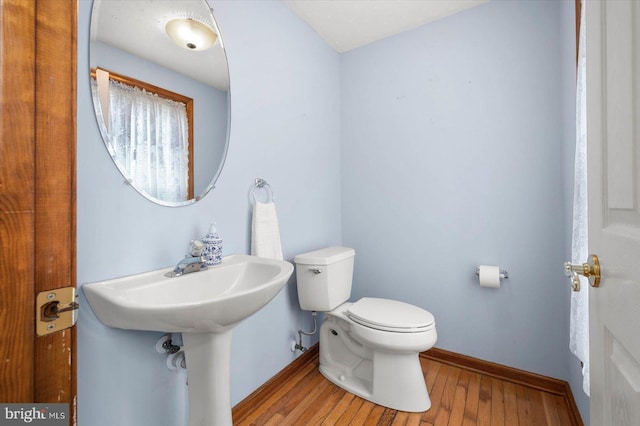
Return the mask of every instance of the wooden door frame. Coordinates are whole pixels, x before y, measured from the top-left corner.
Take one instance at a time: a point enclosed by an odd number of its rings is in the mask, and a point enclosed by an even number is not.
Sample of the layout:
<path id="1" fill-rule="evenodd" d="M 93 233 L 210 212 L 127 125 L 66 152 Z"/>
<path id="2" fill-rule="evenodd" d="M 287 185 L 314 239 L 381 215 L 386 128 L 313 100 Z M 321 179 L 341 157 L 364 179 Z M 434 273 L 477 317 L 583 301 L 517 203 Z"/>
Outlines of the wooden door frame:
<path id="1" fill-rule="evenodd" d="M 77 21 L 77 2 L 73 0 L 56 1 L 36 0 L 1 0 L 0 5 L 0 98 L 0 252 L 0 337 L 1 373 L 0 401 L 7 403 L 69 403 L 70 425 L 76 425 L 76 327 L 39 338 L 35 331 L 35 296 L 40 292 L 76 285 L 75 249 L 76 245 L 75 193 Z"/>

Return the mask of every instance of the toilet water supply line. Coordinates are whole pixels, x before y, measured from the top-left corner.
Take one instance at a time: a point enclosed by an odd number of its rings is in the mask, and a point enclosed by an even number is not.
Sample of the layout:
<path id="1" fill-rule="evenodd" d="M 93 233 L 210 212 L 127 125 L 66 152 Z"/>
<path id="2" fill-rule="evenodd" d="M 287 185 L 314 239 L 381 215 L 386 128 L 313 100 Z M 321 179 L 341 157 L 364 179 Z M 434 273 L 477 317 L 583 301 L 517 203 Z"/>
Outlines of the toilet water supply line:
<path id="1" fill-rule="evenodd" d="M 302 351 L 300 352 L 305 352 L 308 348 L 304 347 L 302 344 L 302 335 L 310 336 L 314 335 L 317 331 L 317 321 L 316 319 L 317 313 L 316 311 L 312 311 L 312 316 L 314 325 L 313 326 L 313 330 L 309 332 L 307 332 L 301 329 L 298 330 L 298 337 L 299 335 L 298 341 L 295 345 L 293 351 L 298 350 Z"/>

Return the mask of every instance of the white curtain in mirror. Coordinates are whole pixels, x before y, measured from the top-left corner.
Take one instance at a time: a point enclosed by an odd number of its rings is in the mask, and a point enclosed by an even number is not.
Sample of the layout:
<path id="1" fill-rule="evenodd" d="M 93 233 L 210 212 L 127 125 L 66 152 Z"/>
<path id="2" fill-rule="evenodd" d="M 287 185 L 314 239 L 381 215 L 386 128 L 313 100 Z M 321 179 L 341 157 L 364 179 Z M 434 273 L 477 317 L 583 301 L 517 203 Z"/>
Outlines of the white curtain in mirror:
<path id="1" fill-rule="evenodd" d="M 585 10 L 583 6 L 582 11 L 580 31 L 577 76 L 576 107 L 576 143 L 573 218 L 572 249 L 571 260 L 573 264 L 581 264 L 586 261 L 588 254 L 588 225 L 587 202 L 587 162 L 586 117 L 586 66 L 585 43 L 585 23 L 584 16 Z M 570 322 L 570 350 L 583 362 L 583 389 L 586 394 L 590 394 L 589 365 L 589 281 L 584 277 L 580 276 L 581 288 L 579 292 L 572 292 Z"/>
<path id="2" fill-rule="evenodd" d="M 109 85 L 109 106 L 108 125 L 98 127 L 107 129 L 108 136 L 103 134 L 112 156 L 117 164 L 124 168 L 123 172 L 134 183 L 137 188 L 158 199 L 166 201 L 183 201 L 187 199 L 189 178 L 188 169 L 189 165 L 188 126 L 186 108 L 184 104 L 163 98 L 138 88 L 110 80 Z M 96 80 L 91 80 L 94 102 L 98 99 Z"/>

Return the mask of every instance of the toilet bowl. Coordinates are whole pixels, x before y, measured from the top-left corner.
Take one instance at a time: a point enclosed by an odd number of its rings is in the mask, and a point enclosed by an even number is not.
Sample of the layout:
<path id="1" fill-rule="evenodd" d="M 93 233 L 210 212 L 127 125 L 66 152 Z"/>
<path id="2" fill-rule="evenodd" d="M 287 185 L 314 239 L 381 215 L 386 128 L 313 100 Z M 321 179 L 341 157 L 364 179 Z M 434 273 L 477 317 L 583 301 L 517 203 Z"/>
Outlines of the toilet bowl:
<path id="1" fill-rule="evenodd" d="M 347 391 L 380 405 L 401 411 L 420 412 L 428 410 L 431 405 L 419 359 L 419 353 L 432 348 L 437 339 L 434 316 L 427 311 L 410 304 L 387 299 L 365 297 L 354 303 L 345 301 L 350 297 L 354 250 L 343 247 L 331 247 L 296 256 L 298 292 L 302 309 L 325 312 L 325 318 L 320 330 L 320 372 L 329 380 Z"/>

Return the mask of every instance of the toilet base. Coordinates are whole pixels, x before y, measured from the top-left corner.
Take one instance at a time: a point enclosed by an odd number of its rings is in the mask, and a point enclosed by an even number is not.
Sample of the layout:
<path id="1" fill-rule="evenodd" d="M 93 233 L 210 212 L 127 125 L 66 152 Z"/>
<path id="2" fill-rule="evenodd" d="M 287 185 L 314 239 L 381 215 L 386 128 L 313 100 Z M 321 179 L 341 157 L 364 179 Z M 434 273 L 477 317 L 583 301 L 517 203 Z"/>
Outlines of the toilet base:
<path id="1" fill-rule="evenodd" d="M 369 348 L 354 340 L 349 331 L 352 324 L 328 315 L 321 328 L 320 339 L 320 372 L 330 381 L 345 390 L 372 402 L 396 410 L 410 412 L 425 412 L 431 407 L 431 403 L 417 352 L 404 352 L 400 353 Z"/>
<path id="2" fill-rule="evenodd" d="M 377 368 L 378 372 L 372 383 L 356 375 L 346 375 L 330 367 L 320 365 L 320 371 L 328 380 L 347 391 L 376 404 L 400 411 L 413 412 L 424 412 L 430 409 L 431 403 L 416 353 L 415 362 L 406 363 L 410 360 L 402 360 L 404 372 L 398 372 L 397 355 L 393 355 L 383 363 L 382 359 L 386 354 L 377 354 L 375 362 L 379 362 L 387 367 Z M 395 373 L 391 375 L 379 373 L 386 369 Z"/>

